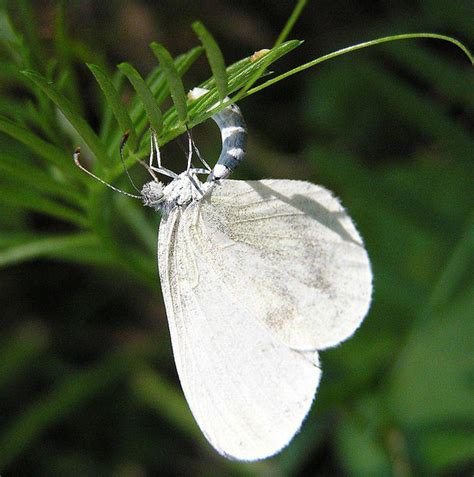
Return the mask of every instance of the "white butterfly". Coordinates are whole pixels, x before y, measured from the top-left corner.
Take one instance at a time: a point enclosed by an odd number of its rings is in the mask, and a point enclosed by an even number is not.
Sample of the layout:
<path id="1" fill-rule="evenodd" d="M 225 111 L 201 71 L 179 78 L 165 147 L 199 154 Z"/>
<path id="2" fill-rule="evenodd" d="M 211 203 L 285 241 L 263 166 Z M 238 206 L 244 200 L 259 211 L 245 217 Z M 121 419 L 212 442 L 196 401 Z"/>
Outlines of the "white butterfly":
<path id="1" fill-rule="evenodd" d="M 340 202 L 325 188 L 307 182 L 287 180 L 238 181 L 225 179 L 242 158 L 245 147 L 246 129 L 237 107 L 233 106 L 212 117 L 220 126 L 223 138 L 223 151 L 215 168 L 193 169 L 189 160 L 187 170 L 178 176 L 163 168 L 158 155 L 158 168 L 152 165 L 153 146 L 149 165 L 151 172 L 162 172 L 174 178 L 165 188 L 157 179 L 145 185 L 142 194 L 144 202 L 162 212 L 158 241 L 158 264 L 176 364 L 183 391 L 199 427 L 215 449 L 226 457 L 250 461 L 272 456 L 288 444 L 300 427 L 311 406 L 321 375 L 317 351 L 339 344 L 353 334 L 367 313 L 372 294 L 372 275 L 369 259 L 360 236 Z M 201 183 L 196 174 L 209 173 L 208 182 Z M 195 98 L 206 90 L 192 90 Z"/>

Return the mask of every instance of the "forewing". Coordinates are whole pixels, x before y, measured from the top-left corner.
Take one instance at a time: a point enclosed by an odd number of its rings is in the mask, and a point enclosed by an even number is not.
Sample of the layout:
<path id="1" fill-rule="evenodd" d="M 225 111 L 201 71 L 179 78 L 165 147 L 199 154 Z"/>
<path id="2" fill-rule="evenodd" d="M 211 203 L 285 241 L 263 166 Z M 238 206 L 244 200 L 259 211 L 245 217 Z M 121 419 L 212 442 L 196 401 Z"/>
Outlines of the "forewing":
<path id="1" fill-rule="evenodd" d="M 182 387 L 194 417 L 210 443 L 223 455 L 242 460 L 258 460 L 274 454 L 287 444 L 298 430 L 311 405 L 320 377 L 317 353 L 303 353 L 290 349 L 272 335 L 265 326 L 242 305 L 240 298 L 243 291 L 238 285 L 223 282 L 203 241 L 208 239 L 200 234 L 199 206 L 194 204 L 183 210 L 176 207 L 160 226 L 158 256 L 161 281 L 169 323 L 175 359 Z"/>
<path id="2" fill-rule="evenodd" d="M 238 292 L 238 302 L 247 314 L 262 321 L 273 334 L 290 347 L 301 350 L 321 349 L 336 345 L 354 333 L 367 313 L 372 294 L 372 275 L 369 260 L 361 238 L 350 218 L 338 200 L 325 188 L 306 182 L 286 180 L 242 181 L 227 180 L 213 190 L 212 194 L 200 202 L 199 234 L 204 237 L 202 253 L 211 258 L 219 280 Z"/>

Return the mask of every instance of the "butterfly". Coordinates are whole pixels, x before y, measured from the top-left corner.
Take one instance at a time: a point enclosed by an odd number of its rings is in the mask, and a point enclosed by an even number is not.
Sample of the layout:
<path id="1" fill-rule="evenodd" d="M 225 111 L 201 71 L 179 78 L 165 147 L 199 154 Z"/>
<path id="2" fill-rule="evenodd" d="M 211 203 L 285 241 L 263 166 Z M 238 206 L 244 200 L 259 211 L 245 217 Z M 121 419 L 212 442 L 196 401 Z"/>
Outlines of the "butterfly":
<path id="1" fill-rule="evenodd" d="M 372 292 L 372 273 L 369 259 L 362 240 L 351 219 L 336 197 L 325 188 L 305 181 L 287 180 L 271 180 L 248 181 L 227 179 L 245 156 L 247 129 L 239 108 L 232 104 L 212 117 L 221 130 L 223 149 L 213 169 L 201 158 L 204 167 L 192 168 L 190 151 L 187 169 L 179 175 L 162 166 L 155 133 L 151 135 L 151 152 L 148 168 L 154 179 L 143 186 L 140 196 L 144 203 L 162 214 L 158 237 L 158 267 L 171 336 L 174 358 L 182 388 L 193 415 L 206 438 L 219 453 L 231 459 L 250 461 L 271 457 L 286 446 L 298 431 L 313 402 L 321 376 L 318 351 L 338 345 L 353 334 L 368 313 Z M 172 181 L 164 187 L 155 174 L 169 175 Z M 206 94 L 207 90 L 196 88 L 189 95 L 194 99 Z M 201 174 L 208 175 L 205 183 L 199 180 Z"/>

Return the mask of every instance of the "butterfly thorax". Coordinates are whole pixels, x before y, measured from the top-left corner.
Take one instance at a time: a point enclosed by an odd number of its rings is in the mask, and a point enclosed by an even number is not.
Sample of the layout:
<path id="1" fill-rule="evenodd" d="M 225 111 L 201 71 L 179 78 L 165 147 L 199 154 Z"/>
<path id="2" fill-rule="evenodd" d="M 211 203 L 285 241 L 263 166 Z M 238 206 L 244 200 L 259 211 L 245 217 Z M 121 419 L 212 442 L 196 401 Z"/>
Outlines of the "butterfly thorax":
<path id="1" fill-rule="evenodd" d="M 149 206 L 162 213 L 167 213 L 175 207 L 180 207 L 201 199 L 211 188 L 211 183 L 201 183 L 196 175 L 185 171 L 182 173 L 166 186 L 162 183 L 156 180 L 150 181 L 143 186 L 141 193 L 144 205 Z"/>

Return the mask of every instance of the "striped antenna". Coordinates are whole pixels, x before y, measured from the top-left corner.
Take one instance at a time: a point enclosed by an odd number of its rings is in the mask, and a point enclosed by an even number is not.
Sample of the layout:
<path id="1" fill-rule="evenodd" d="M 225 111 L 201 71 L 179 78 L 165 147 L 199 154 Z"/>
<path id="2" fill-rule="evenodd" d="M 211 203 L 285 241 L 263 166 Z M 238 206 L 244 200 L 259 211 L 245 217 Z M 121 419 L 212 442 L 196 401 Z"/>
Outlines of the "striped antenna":
<path id="1" fill-rule="evenodd" d="M 127 192 L 117 188 L 100 178 L 85 168 L 80 162 L 80 147 L 77 147 L 73 155 L 74 161 L 77 167 L 95 179 L 108 187 L 113 190 L 129 197 L 138 199 L 142 200 L 142 196 L 131 194 Z"/>

